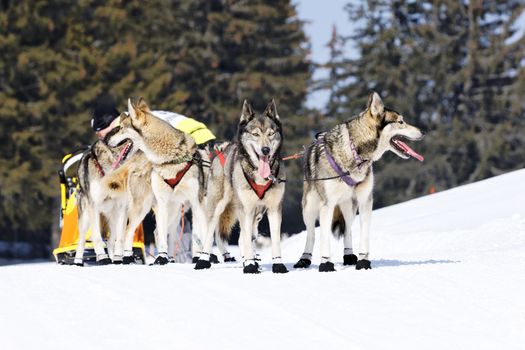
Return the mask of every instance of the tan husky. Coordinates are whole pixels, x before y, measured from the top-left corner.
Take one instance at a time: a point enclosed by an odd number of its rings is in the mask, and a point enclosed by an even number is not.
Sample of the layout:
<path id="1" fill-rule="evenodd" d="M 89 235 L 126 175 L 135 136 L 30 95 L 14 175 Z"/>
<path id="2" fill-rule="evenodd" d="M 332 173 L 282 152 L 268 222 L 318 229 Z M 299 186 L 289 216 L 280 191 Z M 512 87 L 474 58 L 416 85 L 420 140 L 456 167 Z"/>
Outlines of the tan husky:
<path id="1" fill-rule="evenodd" d="M 169 263 L 167 242 L 168 228 L 180 210 L 181 205 L 187 203 L 191 207 L 193 216 L 193 244 L 197 244 L 202 241 L 202 236 L 207 228 L 204 210 L 205 178 L 203 169 L 202 158 L 192 137 L 172 127 L 169 123 L 154 116 L 145 101 L 141 97 L 137 104 L 133 104 L 128 99 L 128 114 L 121 118 L 120 128 L 107 139 L 109 145 L 114 146 L 126 139 L 132 140 L 134 146 L 141 150 L 152 165 L 151 187 L 156 201 L 156 212 L 157 234 L 156 238 L 158 254 L 154 264 L 165 264 Z M 193 251 L 201 251 L 201 247 L 196 247 Z"/>
<path id="2" fill-rule="evenodd" d="M 75 257 L 75 265 L 82 265 L 86 234 L 87 230 L 91 227 L 91 236 L 99 264 L 118 263 L 132 263 L 133 258 L 132 245 L 135 230 L 152 206 L 153 197 L 150 182 L 152 168 L 143 153 L 134 148 L 131 140 L 123 140 L 122 144 L 113 149 L 108 147 L 103 141 L 96 141 L 82 159 L 78 169 L 80 188 L 78 197 L 79 221 L 79 241 Z M 108 249 L 109 257 L 105 252 L 101 232 L 101 223 L 106 223 L 111 234 L 108 240 Z"/>

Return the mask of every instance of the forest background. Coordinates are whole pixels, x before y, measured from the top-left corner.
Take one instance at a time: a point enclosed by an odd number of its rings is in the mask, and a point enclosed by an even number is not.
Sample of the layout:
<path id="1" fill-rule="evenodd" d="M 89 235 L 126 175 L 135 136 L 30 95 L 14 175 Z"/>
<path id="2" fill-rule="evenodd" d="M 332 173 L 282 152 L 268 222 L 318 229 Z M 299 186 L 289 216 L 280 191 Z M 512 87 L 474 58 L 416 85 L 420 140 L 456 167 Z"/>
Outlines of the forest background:
<path id="1" fill-rule="evenodd" d="M 315 134 L 352 117 L 364 109 L 369 92 L 375 89 L 383 98 L 386 105 L 402 113 L 408 121 L 425 130 L 426 138 L 414 147 L 426 158 L 424 162 L 402 161 L 390 154 L 376 164 L 375 209 L 525 167 L 525 33 L 519 30 L 518 19 L 524 15 L 525 4 L 520 0 L 502 1 L 445 0 L 439 1 L 349 1 L 344 10 L 356 29 L 349 35 L 341 35 L 335 26 L 328 46 L 331 58 L 321 66 L 329 73 L 322 79 L 313 79 L 313 71 L 321 65 L 311 59 L 309 38 L 305 34 L 305 22 L 298 17 L 296 3 L 288 0 L 187 0 L 165 1 L 84 0 L 80 1 L 2 0 L 0 6 L 0 241 L 0 257 L 48 257 L 59 234 L 58 221 L 60 201 L 57 171 L 65 154 L 94 140 L 90 126 L 91 112 L 97 100 L 110 95 L 122 110 L 128 97 L 144 97 L 153 108 L 175 111 L 202 121 L 222 140 L 234 138 L 243 99 L 248 99 L 259 112 L 274 97 L 283 122 L 285 139 L 284 154 L 296 153 L 310 142 Z M 282 231 L 293 235 L 304 228 L 301 216 L 301 160 L 286 163 L 287 177 L 296 181 L 287 185 Z M 329 96 L 326 106 L 315 108 L 306 105 L 308 95 L 316 91 L 327 91 Z M 27 248 L 19 249 L 21 241 Z"/>

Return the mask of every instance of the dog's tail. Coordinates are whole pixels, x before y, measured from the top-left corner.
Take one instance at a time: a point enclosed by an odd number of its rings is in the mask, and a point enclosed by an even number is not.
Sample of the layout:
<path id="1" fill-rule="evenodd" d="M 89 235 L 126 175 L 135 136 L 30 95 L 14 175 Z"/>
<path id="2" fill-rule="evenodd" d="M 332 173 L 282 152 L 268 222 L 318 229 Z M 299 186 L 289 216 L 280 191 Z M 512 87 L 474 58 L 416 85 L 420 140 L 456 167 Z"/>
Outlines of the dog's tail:
<path id="1" fill-rule="evenodd" d="M 237 220 L 235 213 L 234 207 L 232 202 L 229 202 L 224 211 L 220 216 L 218 228 L 219 232 L 219 236 L 222 240 L 226 240 L 229 238 L 231 231 Z"/>
<path id="2" fill-rule="evenodd" d="M 344 235 L 346 227 L 346 223 L 340 207 L 337 205 L 334 210 L 332 221 L 332 231 L 333 235 L 337 238 L 341 238 Z"/>

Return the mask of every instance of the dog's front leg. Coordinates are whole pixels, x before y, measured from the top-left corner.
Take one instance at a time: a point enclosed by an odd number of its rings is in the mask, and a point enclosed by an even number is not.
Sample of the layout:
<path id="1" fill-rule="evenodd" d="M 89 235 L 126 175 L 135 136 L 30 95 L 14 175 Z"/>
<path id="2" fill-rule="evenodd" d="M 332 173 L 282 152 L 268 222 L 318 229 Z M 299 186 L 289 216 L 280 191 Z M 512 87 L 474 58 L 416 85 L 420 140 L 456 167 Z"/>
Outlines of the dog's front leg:
<path id="1" fill-rule="evenodd" d="M 246 207 L 248 206 L 242 206 L 240 210 L 240 234 L 242 237 L 242 242 L 244 258 L 244 265 L 243 272 L 253 274 L 259 273 L 258 265 L 254 257 L 254 252 L 252 244 L 252 233 L 253 225 L 255 218 L 255 206 Z"/>
<path id="2" fill-rule="evenodd" d="M 124 250 L 124 242 L 126 231 L 126 223 L 127 219 L 126 210 L 122 209 L 118 211 L 116 217 L 109 220 L 112 222 L 111 229 L 111 235 L 115 239 L 114 243 L 113 254 L 112 259 L 114 264 L 121 264 L 122 262 Z"/>
<path id="3" fill-rule="evenodd" d="M 96 260 L 99 265 L 106 265 L 111 264 L 111 260 L 104 250 L 104 243 L 102 239 L 101 230 L 101 215 L 99 211 L 93 210 L 93 216 L 91 230 L 91 238 L 96 254 Z"/>
<path id="4" fill-rule="evenodd" d="M 360 201 L 359 208 L 360 225 L 361 227 L 359 247 L 359 259 L 356 264 L 356 270 L 365 269 L 371 269 L 371 264 L 369 260 L 369 235 L 371 219 L 372 212 L 373 202 L 372 192 L 370 191 L 367 197 L 362 201 Z"/>
<path id="5" fill-rule="evenodd" d="M 154 264 L 163 265 L 167 264 L 169 262 L 168 255 L 168 245 L 167 240 L 168 236 L 169 214 L 172 206 L 169 205 L 169 201 L 161 201 L 157 207 L 157 211 L 155 215 L 156 222 L 157 226 L 156 233 L 157 257 L 154 262 Z"/>
<path id="6" fill-rule="evenodd" d="M 319 199 L 310 194 L 306 193 L 303 202 L 303 209 L 302 213 L 304 222 L 306 227 L 307 235 L 304 251 L 299 260 L 294 266 L 294 268 L 309 268 L 311 264 L 313 250 L 315 242 L 315 224 L 319 211 Z"/>
<path id="7" fill-rule="evenodd" d="M 207 226 L 207 232 L 205 232 L 205 240 L 203 245 L 203 249 L 200 255 L 199 259 L 196 263 L 195 268 L 197 270 L 207 269 L 211 267 L 210 258 L 213 243 L 214 235 L 215 231 L 219 224 L 220 217 L 230 200 L 228 197 L 224 197 L 216 202 L 211 199 L 208 199 L 208 212 L 210 219 Z"/>
<path id="8" fill-rule="evenodd" d="M 286 267 L 282 262 L 281 251 L 281 233 L 282 211 L 280 203 L 277 207 L 268 208 L 268 218 L 270 226 L 270 230 L 272 249 L 272 273 L 287 273 L 288 271 Z"/>
<path id="9" fill-rule="evenodd" d="M 320 243 L 321 263 L 319 266 L 319 272 L 330 272 L 335 271 L 334 264 L 330 261 L 331 255 L 330 241 L 331 229 L 332 220 L 334 211 L 335 205 L 331 203 L 322 203 L 320 209 L 320 215 L 319 219 L 320 223 Z"/>
<path id="10" fill-rule="evenodd" d="M 89 220 L 91 213 L 90 214 L 91 209 L 86 209 L 88 208 L 81 209 L 81 206 L 79 204 L 78 214 L 79 212 L 78 219 L 79 239 L 77 243 L 76 254 L 75 253 L 74 265 L 80 266 L 84 266 L 83 259 L 85 248 L 86 235 L 89 228 Z"/>
<path id="11" fill-rule="evenodd" d="M 204 249 L 204 245 L 206 237 L 208 231 L 206 215 L 203 206 L 203 204 L 198 201 L 198 198 L 191 201 L 192 217 L 192 223 L 193 227 L 192 234 L 192 253 L 194 258 L 198 258 L 200 254 Z"/>

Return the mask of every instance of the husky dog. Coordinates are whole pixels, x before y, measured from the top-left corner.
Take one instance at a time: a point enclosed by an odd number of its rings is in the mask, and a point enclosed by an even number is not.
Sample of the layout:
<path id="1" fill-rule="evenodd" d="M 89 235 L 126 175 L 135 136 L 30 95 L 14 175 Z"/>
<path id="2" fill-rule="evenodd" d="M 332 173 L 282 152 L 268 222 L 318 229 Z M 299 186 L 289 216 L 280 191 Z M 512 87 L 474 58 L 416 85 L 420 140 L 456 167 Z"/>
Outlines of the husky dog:
<path id="1" fill-rule="evenodd" d="M 369 232 L 373 200 L 372 194 L 373 186 L 373 174 L 372 163 L 380 159 L 386 151 L 390 151 L 404 159 L 413 157 L 423 162 L 423 157 L 406 145 L 401 139 L 417 141 L 422 139 L 423 135 L 419 129 L 406 123 L 402 115 L 385 107 L 379 95 L 373 91 L 369 98 L 366 110 L 347 122 L 335 126 L 332 130 L 318 135 L 315 142 L 308 146 L 305 156 L 305 179 L 302 204 L 303 208 L 303 217 L 307 230 L 307 239 L 305 249 L 295 268 L 306 268 L 310 266 L 315 236 L 314 230 L 316 219 L 320 221 L 321 261 L 319 272 L 335 271 L 330 252 L 330 233 L 334 230 L 344 235 L 344 265 L 356 265 L 356 269 L 370 269 L 369 252 Z M 357 211 L 359 209 L 360 225 L 359 258 L 353 253 L 351 227 Z"/>
<path id="2" fill-rule="evenodd" d="M 151 207 L 153 198 L 150 185 L 151 167 L 144 155 L 135 148 L 130 140 L 125 140 L 112 150 L 104 142 L 99 140 L 95 142 L 81 160 L 78 171 L 80 187 L 78 198 L 79 222 L 79 241 L 75 257 L 75 264 L 82 266 L 86 232 L 91 225 L 91 236 L 99 264 L 106 264 L 111 263 L 111 257 L 114 263 L 129 263 L 133 262 L 132 244 L 135 230 Z M 101 233 L 101 219 L 106 223 L 111 234 L 108 240 L 108 248 L 109 256 L 105 253 Z"/>
<path id="3" fill-rule="evenodd" d="M 241 231 L 239 243 L 244 260 L 244 273 L 259 273 L 258 265 L 255 258 L 252 243 L 252 238 L 261 215 L 266 209 L 269 218 L 272 247 L 273 262 L 272 271 L 276 273 L 287 273 L 287 269 L 281 261 L 280 237 L 282 216 L 281 212 L 284 189 L 284 172 L 280 154 L 283 138 L 281 122 L 273 99 L 262 114 L 256 115 L 246 100 L 243 105 L 236 142 L 229 145 L 223 152 L 223 163 L 218 156 L 212 161 L 208 182 L 207 206 L 208 229 L 203 251 L 194 269 L 205 269 L 210 267 L 209 256 L 215 230 L 220 227 L 219 231 L 228 234 L 232 225 L 239 219 Z"/>
<path id="4" fill-rule="evenodd" d="M 169 123 L 154 116 L 145 101 L 141 97 L 137 104 L 133 104 L 128 99 L 128 114 L 122 117 L 120 128 L 107 139 L 109 145 L 114 146 L 126 139 L 130 139 L 137 148 L 141 150 L 152 165 L 151 186 L 156 202 L 156 212 L 157 232 L 156 239 L 158 251 L 158 255 L 154 263 L 163 265 L 168 263 L 168 228 L 183 204 L 188 203 L 192 209 L 193 223 L 194 245 L 201 241 L 201 235 L 207 230 L 206 218 L 204 210 L 205 180 L 201 156 L 193 139 L 188 135 L 172 127 Z M 199 246 L 195 251 L 202 251 Z"/>

